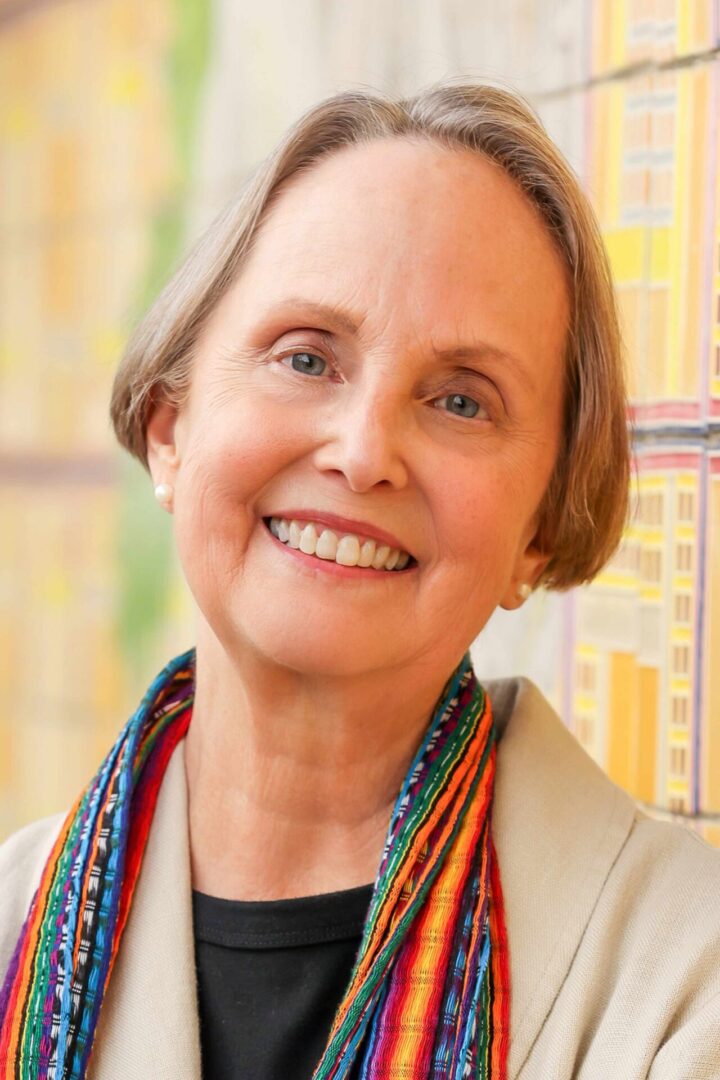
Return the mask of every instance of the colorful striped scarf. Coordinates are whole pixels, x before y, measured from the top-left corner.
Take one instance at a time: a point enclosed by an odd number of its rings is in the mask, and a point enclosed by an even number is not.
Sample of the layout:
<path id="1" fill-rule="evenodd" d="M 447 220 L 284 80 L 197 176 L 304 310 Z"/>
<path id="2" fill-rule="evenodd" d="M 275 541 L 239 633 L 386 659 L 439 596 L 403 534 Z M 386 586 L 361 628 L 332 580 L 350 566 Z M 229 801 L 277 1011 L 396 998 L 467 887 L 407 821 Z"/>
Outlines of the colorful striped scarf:
<path id="1" fill-rule="evenodd" d="M 420 1080 L 426 1078 L 488 1078 L 505 1080 L 509 1032 L 509 958 L 498 865 L 490 830 L 497 739 L 489 699 L 476 680 L 468 652 L 446 683 L 395 804 L 356 963 L 313 1080 L 358 1077 L 362 1080 Z M 194 694 L 195 649 L 173 659 L 154 681 L 94 777 L 69 812 L 46 863 L 0 992 L 0 1080 L 79 1080 L 86 1076 L 99 1014 L 126 923 L 166 765 L 190 724 Z"/>

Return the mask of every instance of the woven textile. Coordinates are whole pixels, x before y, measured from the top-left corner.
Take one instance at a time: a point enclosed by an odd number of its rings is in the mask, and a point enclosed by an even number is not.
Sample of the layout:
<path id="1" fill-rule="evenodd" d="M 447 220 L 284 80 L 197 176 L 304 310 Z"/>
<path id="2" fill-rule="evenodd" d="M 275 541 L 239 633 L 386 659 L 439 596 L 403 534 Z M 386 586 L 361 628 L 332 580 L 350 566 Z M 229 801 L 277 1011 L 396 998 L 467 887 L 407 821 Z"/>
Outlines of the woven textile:
<path id="1" fill-rule="evenodd" d="M 476 680 L 468 652 L 446 683 L 394 807 L 355 968 L 313 1080 L 359 1075 L 365 1080 L 420 1080 L 426 1078 L 506 1078 L 509 1025 L 509 958 L 498 866 L 490 830 L 497 739 L 489 700 Z M 192 649 L 173 660 L 155 680 L 86 789 L 71 808 L 46 863 L 0 992 L 0 1080 L 67 1080 L 86 1077 L 99 1014 L 131 904 L 165 767 L 191 722 L 196 652 Z"/>

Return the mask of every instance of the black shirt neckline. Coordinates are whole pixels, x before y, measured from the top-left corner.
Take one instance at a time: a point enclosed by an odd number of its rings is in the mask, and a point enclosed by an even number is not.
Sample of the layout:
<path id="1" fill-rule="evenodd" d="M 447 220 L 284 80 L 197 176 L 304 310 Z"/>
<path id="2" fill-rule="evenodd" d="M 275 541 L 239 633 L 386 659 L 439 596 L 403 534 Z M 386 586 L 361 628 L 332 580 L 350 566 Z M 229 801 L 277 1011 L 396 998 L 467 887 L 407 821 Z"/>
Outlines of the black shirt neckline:
<path id="1" fill-rule="evenodd" d="M 374 882 L 349 889 L 303 897 L 263 901 L 232 900 L 208 895 L 196 889 L 192 890 L 193 921 L 195 937 L 200 941 L 232 948 L 257 949 L 274 949 L 347 940 L 361 936 L 372 895 Z"/>

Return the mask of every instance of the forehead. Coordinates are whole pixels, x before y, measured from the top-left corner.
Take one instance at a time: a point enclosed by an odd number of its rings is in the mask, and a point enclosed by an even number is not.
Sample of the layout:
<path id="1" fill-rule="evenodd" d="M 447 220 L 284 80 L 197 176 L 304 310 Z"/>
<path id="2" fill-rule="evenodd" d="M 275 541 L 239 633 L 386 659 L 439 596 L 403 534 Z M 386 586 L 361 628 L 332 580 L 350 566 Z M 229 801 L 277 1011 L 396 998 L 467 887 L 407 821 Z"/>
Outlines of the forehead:
<path id="1" fill-rule="evenodd" d="M 565 265 L 536 209 L 500 167 L 468 150 L 444 148 L 427 140 L 391 138 L 348 147 L 328 155 L 285 183 L 267 214 L 234 289 L 238 303 L 271 305 L 291 296 L 347 307 L 364 322 L 368 333 L 380 328 L 444 337 L 470 332 L 500 336 L 492 343 L 509 351 L 543 340 L 550 348 L 561 346 L 569 313 Z"/>

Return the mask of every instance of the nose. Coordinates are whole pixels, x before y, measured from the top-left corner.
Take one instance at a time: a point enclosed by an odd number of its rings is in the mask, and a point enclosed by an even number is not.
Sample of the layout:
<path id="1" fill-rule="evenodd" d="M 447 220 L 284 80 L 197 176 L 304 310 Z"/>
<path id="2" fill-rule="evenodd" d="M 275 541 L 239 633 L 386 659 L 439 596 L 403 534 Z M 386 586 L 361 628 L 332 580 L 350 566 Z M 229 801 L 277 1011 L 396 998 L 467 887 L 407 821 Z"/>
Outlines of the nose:
<path id="1" fill-rule="evenodd" d="M 315 466 L 322 471 L 342 473 L 352 491 L 359 492 L 367 491 L 378 485 L 389 485 L 399 489 L 407 485 L 408 477 L 405 454 L 407 446 L 407 430 L 401 402 L 387 391 L 387 381 L 383 387 L 377 383 L 370 386 L 346 388 L 339 401 L 334 402 L 327 414 L 320 421 L 320 444 L 315 455 Z"/>

